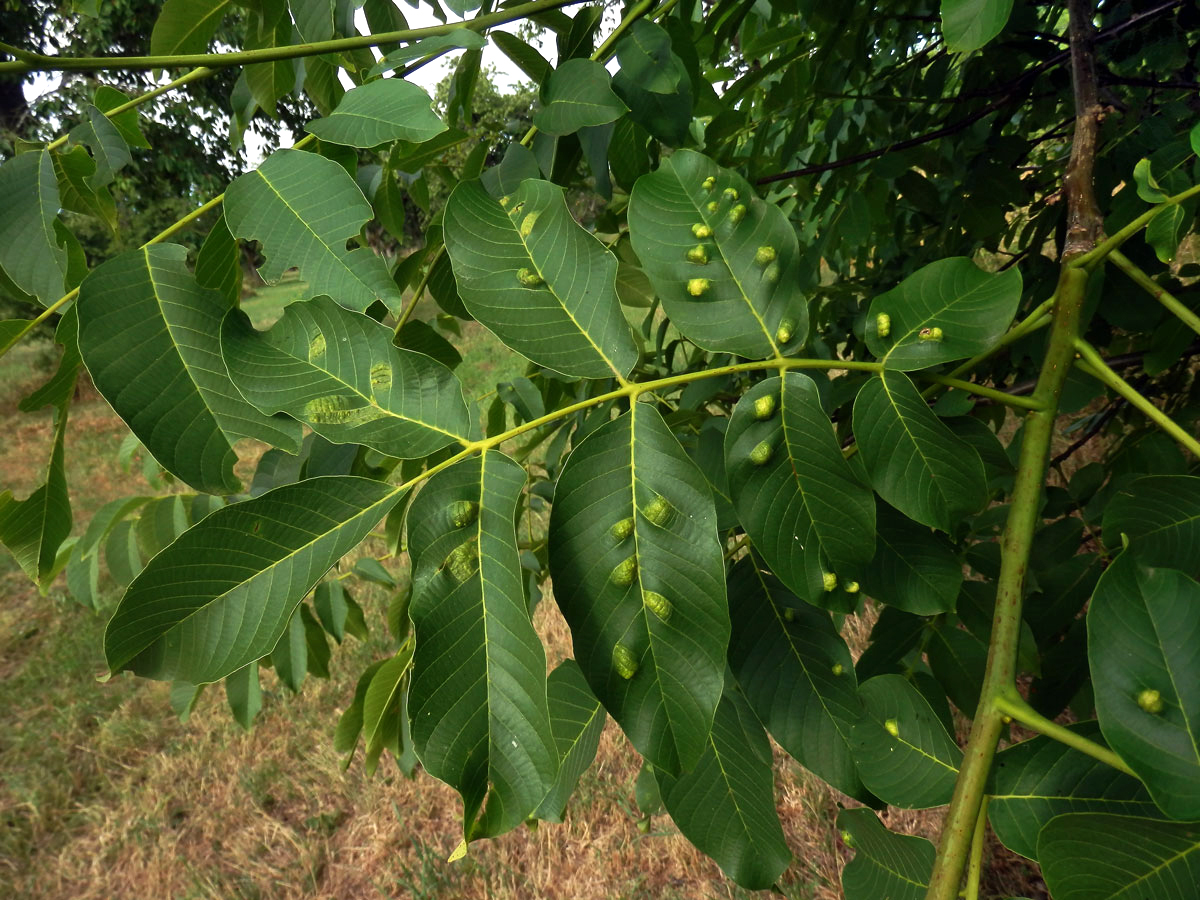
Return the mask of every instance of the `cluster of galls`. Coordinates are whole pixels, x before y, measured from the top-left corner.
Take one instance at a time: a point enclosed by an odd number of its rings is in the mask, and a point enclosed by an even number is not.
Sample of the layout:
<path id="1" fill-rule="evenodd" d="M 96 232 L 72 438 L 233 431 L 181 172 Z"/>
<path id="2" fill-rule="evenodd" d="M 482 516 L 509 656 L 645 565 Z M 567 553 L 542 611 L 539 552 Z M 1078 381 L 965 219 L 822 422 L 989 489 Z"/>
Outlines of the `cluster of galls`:
<path id="1" fill-rule="evenodd" d="M 747 213 L 747 205 L 737 202 L 740 196 L 737 189 L 730 187 L 722 191 L 722 201 L 713 200 L 707 202 L 705 209 L 711 215 L 717 215 L 720 211 L 722 202 L 727 200 L 733 204 L 726 213 L 726 220 L 735 227 L 744 219 Z M 761 246 L 755 253 L 755 263 L 763 269 L 763 277 L 769 283 L 777 282 L 781 271 L 776 261 L 777 251 L 772 246 Z M 699 243 L 685 252 L 688 261 L 698 265 L 706 265 L 709 261 L 709 248 L 703 243 Z M 694 297 L 702 297 L 712 285 L 708 278 L 693 278 L 687 282 L 688 293 Z M 701 241 L 712 237 L 713 229 L 705 223 L 696 223 L 691 228 L 693 236 Z M 716 189 L 716 176 L 709 176 L 701 183 L 705 191 L 711 193 Z"/>
<path id="2" fill-rule="evenodd" d="M 442 568 L 456 583 L 461 584 L 469 579 L 478 567 L 478 545 L 476 540 L 469 539 L 451 551 L 442 564 Z M 450 504 L 449 516 L 452 526 L 457 529 L 466 528 L 477 520 L 479 513 L 479 504 L 473 501 L 461 500 Z"/>
<path id="3" fill-rule="evenodd" d="M 637 577 L 638 569 L 637 555 L 636 551 L 616 565 L 611 572 L 609 578 L 610 582 L 621 588 L 629 587 Z M 638 666 L 636 657 L 630 648 L 619 642 L 613 648 L 613 667 L 622 678 L 631 679 L 636 673 Z M 664 527 L 670 519 L 672 510 L 670 503 L 660 495 L 655 495 L 649 504 L 639 510 L 643 517 L 655 526 Z M 670 619 L 673 610 L 671 601 L 661 593 L 643 588 L 641 592 L 644 607 L 665 623 Z M 619 544 L 634 536 L 635 523 L 633 517 L 626 517 L 610 526 L 610 534 Z"/>

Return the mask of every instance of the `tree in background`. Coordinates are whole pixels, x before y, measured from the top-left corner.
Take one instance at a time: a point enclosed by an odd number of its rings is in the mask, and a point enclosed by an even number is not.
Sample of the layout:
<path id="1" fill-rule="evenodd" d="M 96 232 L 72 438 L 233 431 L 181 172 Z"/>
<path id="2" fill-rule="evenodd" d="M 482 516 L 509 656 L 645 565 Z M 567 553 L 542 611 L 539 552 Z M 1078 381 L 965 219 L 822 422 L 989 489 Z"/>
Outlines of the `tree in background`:
<path id="1" fill-rule="evenodd" d="M 26 144 L 0 168 L 0 272 L 45 311 L 0 325 L 3 350 L 57 314 L 63 365 L 22 407 L 57 410 L 44 486 L 22 502 L 0 494 L 0 538 L 43 588 L 62 572 L 80 603 L 96 606 L 102 559 L 123 583 L 103 646 L 110 669 L 172 682 L 173 703 L 187 711 L 205 686 L 222 680 L 234 715 L 247 727 L 261 705 L 260 670 L 268 668 L 293 691 L 326 668 L 328 641 L 366 630 L 368 620 L 332 568 L 380 525 L 407 578 L 386 612 L 396 652 L 365 670 L 334 740 L 373 771 L 385 752 L 408 774 L 419 765 L 463 795 L 462 846 L 537 819 L 559 821 L 611 715 L 646 761 L 637 796 L 647 817 L 662 810 L 739 885 L 788 886 L 791 855 L 775 812 L 770 740 L 845 796 L 835 825 L 849 856 L 842 885 L 848 899 L 981 897 L 986 832 L 1037 864 L 1054 899 L 1197 898 L 1200 806 L 1200 500 L 1194 231 L 1200 148 L 1196 71 L 1200 15 L 1190 2 L 903 0 L 883 8 L 793 0 L 635 0 L 605 29 L 603 5 L 537 0 L 414 31 L 391 0 L 366 0 L 361 35 L 349 0 L 168 0 L 155 23 L 150 55 L 48 56 L 34 46 L 4 45 L 0 74 L 170 70 L 184 93 L 227 71 L 234 130 L 302 89 L 320 112 L 294 148 L 280 150 L 142 245 L 89 269 L 62 209 L 105 216 L 98 199 L 142 140 L 140 110 L 166 91 L 76 108 L 70 139 Z M 112 503 L 74 540 L 62 451 L 72 385 L 81 367 L 184 493 Z M 452 338 L 415 314 L 427 292 L 449 318 L 475 319 L 529 363 L 526 374 L 483 405 L 462 396 Z M 268 281 L 297 265 L 308 294 L 263 332 L 238 309 L 240 247 L 259 241 Z M 530 127 L 514 129 L 488 92 L 480 61 L 489 40 L 537 86 Z M 550 673 L 530 612 L 549 591 L 571 628 L 574 656 Z M 946 806 L 940 844 L 886 830 L 873 810 Z M 461 53 L 438 104 L 403 76 L 449 52 Z M 241 437 L 269 443 L 248 489 L 232 473 Z M 555 64 L 525 39 L 491 28 L 520 19 L 553 35 Z M 372 253 L 412 239 L 412 205 L 422 209 L 423 246 L 399 261 Z M 855 657 L 840 634 L 847 616 L 867 617 L 870 643 Z M 193 267 L 174 235 L 213 214 Z M 351 573 L 381 579 L 379 560 L 357 560 Z"/>

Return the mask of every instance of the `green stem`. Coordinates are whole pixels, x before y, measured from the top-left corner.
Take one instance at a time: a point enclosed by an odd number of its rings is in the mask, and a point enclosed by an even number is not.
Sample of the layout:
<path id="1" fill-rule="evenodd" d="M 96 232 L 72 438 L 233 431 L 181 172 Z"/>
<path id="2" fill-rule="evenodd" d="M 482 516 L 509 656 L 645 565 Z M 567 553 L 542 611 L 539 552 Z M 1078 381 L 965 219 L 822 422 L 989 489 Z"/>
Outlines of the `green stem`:
<path id="1" fill-rule="evenodd" d="M 298 58 L 360 49 L 396 42 L 411 43 L 422 39 L 446 34 L 461 28 L 479 30 L 529 17 L 534 14 L 574 4 L 581 0 L 535 0 L 527 3 L 465 21 L 414 29 L 409 29 L 316 42 L 231 52 L 155 56 L 55 57 L 29 53 L 28 59 L 11 62 L 0 62 L 0 72 L 125 70 L 129 71 L 200 66 L 218 68 Z"/>
<path id="2" fill-rule="evenodd" d="M 217 69 L 206 67 L 199 67 L 167 83 L 135 97 L 104 113 L 105 117 L 111 119 L 127 111 L 135 108 L 145 102 L 189 83 L 206 78 L 216 73 Z M 69 135 L 63 135 L 47 145 L 46 150 L 56 150 L 67 142 Z"/>
<path id="3" fill-rule="evenodd" d="M 971 371 L 983 362 L 1018 340 L 1035 331 L 1050 324 L 1051 320 L 1050 314 L 1057 296 L 1052 296 L 1031 311 L 1023 320 L 1012 327 L 998 340 L 996 344 L 983 353 L 970 358 L 956 366 L 947 374 L 946 378 L 957 378 Z M 922 396 L 927 399 L 940 392 L 941 384 L 936 384 L 922 391 Z"/>
<path id="4" fill-rule="evenodd" d="M 1080 370 L 1100 381 L 1142 412 L 1171 437 L 1179 442 L 1198 458 L 1200 458 L 1200 443 L 1170 417 L 1130 385 L 1108 366 L 1096 350 L 1082 338 L 1077 338 L 1074 346 L 1081 360 L 1078 364 Z"/>
<path id="5" fill-rule="evenodd" d="M 1035 710 L 1013 689 L 1010 693 L 996 697 L 993 704 L 997 710 L 1030 729 L 1075 749 L 1129 775 L 1137 777 L 1136 773 L 1113 751 L 1041 715 Z"/>
<path id="6" fill-rule="evenodd" d="M 411 317 L 428 284 L 434 266 L 444 250 L 444 244 L 435 254 L 414 291 L 412 296 L 402 311 L 394 330 L 396 336 Z"/>
<path id="7" fill-rule="evenodd" d="M 1042 407 L 1030 413 L 1025 420 L 1018 467 L 1002 544 L 1002 558 L 989 653 L 978 709 L 943 828 L 927 900 L 956 900 L 984 795 L 986 782 L 1003 726 L 1003 715 L 995 708 L 995 699 L 1009 691 L 1015 679 L 1025 573 L 1039 516 L 1038 512 L 1061 391 L 1073 359 L 1088 275 L 1084 269 L 1064 266 L 1059 284 L 1051 334 L 1033 399 Z"/>
<path id="8" fill-rule="evenodd" d="M 1072 259 L 1068 265 L 1093 269 L 1114 250 L 1119 248 L 1123 243 L 1147 225 L 1153 218 L 1166 209 L 1179 204 L 1200 193 L 1200 185 L 1196 185 L 1168 199 L 1146 211 L 1114 234 L 1096 245 L 1093 249 Z"/>
<path id="9" fill-rule="evenodd" d="M 986 835 L 988 798 L 985 794 L 982 801 L 971 844 L 964 900 L 978 900 L 982 869 L 982 858 Z"/>
<path id="10" fill-rule="evenodd" d="M 931 382 L 935 385 L 962 390 L 1014 407 L 1030 410 L 1038 410 L 1042 408 L 1037 401 L 1032 398 L 1009 394 L 999 390 L 948 376 L 923 374 L 919 376 L 922 380 Z"/>
<path id="11" fill-rule="evenodd" d="M 1140 287 L 1161 303 L 1166 308 L 1195 332 L 1200 333 L 1200 317 L 1169 292 L 1151 279 L 1143 270 L 1114 248 L 1109 252 L 1108 260 L 1124 272 Z"/>

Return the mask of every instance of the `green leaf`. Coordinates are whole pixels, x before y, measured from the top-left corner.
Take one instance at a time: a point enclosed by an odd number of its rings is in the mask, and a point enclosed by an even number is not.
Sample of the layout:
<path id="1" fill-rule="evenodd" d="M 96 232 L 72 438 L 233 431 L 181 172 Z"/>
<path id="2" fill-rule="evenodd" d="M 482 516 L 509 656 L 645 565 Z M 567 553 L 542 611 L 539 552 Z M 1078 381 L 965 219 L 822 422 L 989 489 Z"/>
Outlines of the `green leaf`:
<path id="1" fill-rule="evenodd" d="M 692 769 L 677 777 L 658 770 L 656 774 L 665 807 L 680 830 L 697 848 L 715 860 L 731 881 L 751 890 L 770 889 L 792 860 L 776 810 L 770 743 L 745 701 L 733 690 L 728 690 L 719 702 L 704 752 Z"/>
<path id="2" fill-rule="evenodd" d="M 518 503 L 527 477 L 523 468 L 498 451 L 491 450 L 435 474 L 414 500 L 409 515 L 409 549 L 413 559 L 413 592 L 410 610 L 417 645 L 409 703 L 414 744 L 424 768 L 459 791 L 464 800 L 464 837 L 468 840 L 501 834 L 521 824 L 539 805 L 555 781 L 559 760 L 548 711 L 545 655 L 527 610 L 515 526 Z"/>
<path id="3" fill-rule="evenodd" d="M 854 431 L 863 461 L 875 489 L 883 499 L 917 522 L 949 532 L 963 516 L 983 508 L 988 498 L 984 468 L 977 450 L 954 435 L 931 411 L 907 375 L 885 370 L 862 387 L 853 406 Z"/>
<path id="4" fill-rule="evenodd" d="M 348 91 L 330 116 L 307 123 L 304 129 L 322 139 L 336 144 L 364 148 L 370 148 L 396 140 L 423 142 L 447 130 L 445 123 L 432 111 L 430 97 L 418 86 L 399 78 L 388 78 L 370 82 Z"/>
<path id="5" fill-rule="evenodd" d="M 127 145 L 141 149 L 150 149 L 151 146 L 142 131 L 137 108 L 130 108 L 113 116 L 112 110 L 129 102 L 130 97 L 121 91 L 108 85 L 101 85 L 96 88 L 94 96 L 94 105 L 107 115 Z"/>
<path id="6" fill-rule="evenodd" d="M 23 500 L 16 500 L 9 490 L 0 491 L 0 542 L 11 552 L 23 571 L 45 592 L 61 569 L 58 558 L 59 549 L 70 533 L 73 522 L 64 463 L 64 442 L 67 419 L 66 405 L 56 411 L 56 423 L 45 481 Z M 64 558 L 60 561 L 64 566 L 68 560 Z"/>
<path id="7" fill-rule="evenodd" d="M 1088 654 L 1100 724 L 1108 744 L 1142 779 L 1160 809 L 1175 819 L 1200 819 L 1200 584 L 1179 571 L 1163 568 L 1142 568 L 1133 554 L 1124 553 L 1103 573 L 1088 610 Z"/>
<path id="8" fill-rule="evenodd" d="M 259 240 L 269 261 L 259 271 L 267 281 L 274 282 L 291 266 L 299 267 L 302 278 L 308 282 L 310 296 L 327 294 L 348 308 L 363 311 L 378 299 L 396 311 L 402 298 L 382 259 L 364 247 L 348 252 L 344 246 L 373 216 L 373 211 L 351 176 L 338 163 L 315 154 L 292 150 L 280 150 L 268 157 L 257 170 L 238 177 L 225 193 L 224 215 L 234 237 Z"/>
<path id="9" fill-rule="evenodd" d="M 580 778 L 591 764 L 595 756 L 606 720 L 603 709 L 592 693 L 577 663 L 570 658 L 562 662 L 548 677 L 548 699 L 551 725 L 559 759 L 559 769 L 553 785 L 534 813 L 537 818 L 553 822 L 562 822 L 566 805 Z"/>
<path id="10" fill-rule="evenodd" d="M 744 395 L 731 414 L 725 440 L 725 463 L 732 500 L 741 522 L 772 571 L 799 597 L 821 606 L 824 572 L 842 573 L 846 568 L 869 561 L 875 550 L 875 501 L 870 489 L 862 485 L 844 457 L 822 405 L 815 381 L 802 373 L 792 372 L 759 382 Z"/>
<path id="11" fill-rule="evenodd" d="M 225 682 L 226 697 L 232 714 L 236 722 L 245 730 L 250 730 L 254 719 L 262 708 L 262 696 L 259 675 L 259 667 L 256 660 L 226 677 Z"/>
<path id="12" fill-rule="evenodd" d="M 64 293 L 64 280 L 67 269 L 67 252 L 60 244 L 54 228 L 54 222 L 61 204 L 52 158 L 49 152 L 41 150 L 19 154 L 0 165 L 0 206 L 6 211 L 0 218 L 0 265 L 8 277 L 20 290 L 37 297 L 47 307 Z"/>
<path id="13" fill-rule="evenodd" d="M 553 68 L 539 51 L 523 40 L 507 32 L 498 29 L 490 32 L 489 37 L 502 52 L 534 83 L 540 85 L 545 83 Z"/>
<path id="14" fill-rule="evenodd" d="M 299 692 L 307 675 L 308 669 L 306 629 L 299 608 L 292 615 L 284 632 L 271 654 L 271 661 L 280 680 L 293 692 Z"/>
<path id="15" fill-rule="evenodd" d="M 915 370 L 984 353 L 996 343 L 1011 323 L 1022 293 L 1022 278 L 1016 266 L 998 274 L 984 272 L 966 257 L 939 260 L 919 270 L 891 290 L 874 298 L 871 304 L 865 331 L 869 350 L 889 368 L 902 371 Z M 881 322 L 887 322 L 886 335 L 881 335 Z"/>
<path id="16" fill-rule="evenodd" d="M 948 48 L 955 52 L 968 52 L 982 48 L 1001 32 L 1007 23 L 1012 10 L 1013 0 L 941 0 L 941 11 L 942 29 Z"/>
<path id="17" fill-rule="evenodd" d="M 117 222 L 115 203 L 107 187 L 93 188 L 91 182 L 96 170 L 95 162 L 84 147 L 76 146 L 66 153 L 57 152 L 52 155 L 62 205 L 64 209 L 94 216 L 102 220 L 111 232 L 115 233 Z"/>
<path id="18" fill-rule="evenodd" d="M 71 130 L 70 139 L 73 144 L 85 144 L 91 151 L 96 167 L 96 172 L 86 180 L 94 190 L 109 184 L 114 180 L 117 171 L 132 161 L 128 146 L 120 131 L 96 106 L 88 105 L 86 109 L 88 119 Z"/>
<path id="19" fill-rule="evenodd" d="M 847 900 L 920 900 L 924 899 L 936 855 L 934 845 L 926 839 L 892 832 L 886 829 L 871 809 L 843 809 L 836 820 L 844 843 L 854 850 L 854 858 L 843 868 L 842 887 Z"/>
<path id="20" fill-rule="evenodd" d="M 780 209 L 759 199 L 744 178 L 694 151 L 680 150 L 662 161 L 657 170 L 638 179 L 630 198 L 629 225 L 634 249 L 663 304 L 664 311 L 679 331 L 705 349 L 761 358 L 803 346 L 808 332 L 807 301 L 799 289 L 800 278 L 797 240 L 794 229 Z"/>
<path id="21" fill-rule="evenodd" d="M 761 571 L 751 555 L 740 560 L 730 572 L 728 587 L 732 626 L 728 663 L 754 712 L 781 746 L 798 761 L 841 792 L 866 800 L 866 790 L 859 779 L 849 745 L 851 726 L 865 714 L 858 692 L 852 659 L 828 612 L 816 609 L 793 596 L 775 577 Z"/>
<path id="22" fill-rule="evenodd" d="M 105 632 L 105 657 L 113 673 L 128 668 L 138 674 L 162 680 L 183 680 L 198 684 L 216 681 L 273 650 L 298 604 L 337 560 L 359 543 L 403 496 L 394 487 L 364 478 L 331 475 L 284 486 L 253 499 L 221 508 L 200 521 L 148 564 L 123 596 Z"/>
<path id="23" fill-rule="evenodd" d="M 150 54 L 156 56 L 163 56 L 205 53 L 214 35 L 232 4 L 232 0 L 165 0 L 153 27 L 150 40 Z"/>
<path id="24" fill-rule="evenodd" d="M 1102 527 L 1107 543 L 1113 547 L 1121 547 L 1122 535 L 1129 539 L 1129 550 L 1143 565 L 1176 568 L 1195 576 L 1200 573 L 1200 477 L 1177 475 L 1153 475 L 1139 478 L 1127 484 L 1115 494 L 1105 509 Z"/>
<path id="25" fill-rule="evenodd" d="M 350 754 L 343 764 L 343 768 L 347 767 L 355 749 L 363 727 L 365 697 L 374 676 L 386 661 L 380 660 L 367 667 L 358 679 L 353 700 L 339 718 L 332 743 L 336 752 Z"/>
<path id="26" fill-rule="evenodd" d="M 946 694 L 958 709 L 969 718 L 974 718 L 982 687 L 989 647 L 978 637 L 943 620 L 931 632 L 925 648 L 930 669 Z"/>
<path id="27" fill-rule="evenodd" d="M 198 490 L 227 494 L 241 488 L 233 472 L 235 442 L 242 438 L 257 438 L 296 454 L 300 448 L 300 429 L 296 422 L 264 416 L 245 401 L 229 379 L 220 357 L 219 328 L 230 302 L 215 292 L 200 287 L 185 265 L 186 248 L 175 244 L 159 244 L 121 254 L 95 269 L 82 285 L 78 302 L 80 350 L 98 390 L 164 468 Z"/>
<path id="28" fill-rule="evenodd" d="M 910 809 L 920 809 L 943 805 L 949 801 L 962 759 L 962 752 L 921 693 L 902 676 L 886 674 L 872 678 L 859 686 L 859 694 L 868 714 L 851 729 L 851 747 L 863 782 L 870 791 L 889 804 Z"/>
<path id="29" fill-rule="evenodd" d="M 1169 195 L 1162 189 L 1152 172 L 1150 159 L 1142 158 L 1135 166 L 1133 172 L 1137 195 L 1143 200 L 1155 204 L 1161 203 L 1167 200 Z"/>
<path id="30" fill-rule="evenodd" d="M 352 601 L 340 580 L 334 579 L 320 582 L 314 593 L 313 606 L 321 626 L 340 644 L 344 638 Z"/>
<path id="31" fill-rule="evenodd" d="M 1147 244 L 1155 250 L 1156 255 L 1160 262 L 1171 263 L 1176 259 L 1179 246 L 1188 229 L 1189 223 L 1194 219 L 1194 204 L 1173 204 L 1155 215 L 1146 228 L 1144 236 Z"/>
<path id="32" fill-rule="evenodd" d="M 597 428 L 571 453 L 558 480 L 549 528 L 549 559 L 556 600 L 572 630 L 575 655 L 594 692 L 636 747 L 656 768 L 673 773 L 692 768 L 700 758 L 723 685 L 729 629 L 722 550 L 716 534 L 714 505 L 707 481 L 652 406 L 635 402 L 630 412 Z"/>
<path id="33" fill-rule="evenodd" d="M 1038 843 L 1039 859 L 1043 860 L 1043 876 L 1055 900 L 1197 900 L 1200 896 L 1200 826 L 1101 813 L 1071 813 L 1053 818 L 1041 832 Z"/>
<path id="34" fill-rule="evenodd" d="M 572 218 L 560 188 L 541 180 L 527 180 L 512 194 L 497 202 L 477 180 L 461 183 L 446 204 L 445 227 L 446 246 L 459 292 L 468 312 L 497 335 L 507 345 L 537 363 L 563 373 L 592 378 L 628 375 L 639 356 L 615 292 L 616 259 Z"/>
<path id="35" fill-rule="evenodd" d="M 195 277 L 201 286 L 218 292 L 230 306 L 236 305 L 241 298 L 243 273 L 240 260 L 241 256 L 237 242 L 233 237 L 222 215 L 216 220 L 198 251 L 195 264 Z"/>
<path id="36" fill-rule="evenodd" d="M 954 610 L 963 577 L 962 565 L 951 542 L 935 532 L 917 525 L 881 501 L 876 510 L 878 528 L 876 536 L 876 553 L 869 565 L 858 570 L 858 576 L 866 593 L 873 598 L 901 610 L 918 615 L 933 615 Z"/>
<path id="37" fill-rule="evenodd" d="M 670 36 L 664 29 L 644 19 L 638 19 L 616 46 L 616 54 L 622 71 L 644 90 L 662 94 L 674 94 L 677 90 L 682 77 L 673 58 Z"/>
<path id="38" fill-rule="evenodd" d="M 334 35 L 334 0 L 288 0 L 297 31 L 304 42 L 310 43 L 330 40 Z"/>
<path id="39" fill-rule="evenodd" d="M 307 657 L 307 671 L 317 677 L 326 679 L 330 677 L 329 663 L 331 659 L 331 651 L 323 629 L 307 606 L 301 604 L 297 609 L 304 627 Z"/>
<path id="40" fill-rule="evenodd" d="M 486 39 L 476 32 L 466 28 L 460 28 L 442 35 L 437 35 L 417 41 L 387 53 L 368 73 L 368 78 L 383 75 L 409 62 L 427 56 L 440 54 L 447 50 L 456 49 L 467 49 L 480 50 L 486 45 Z"/>
<path id="41" fill-rule="evenodd" d="M 366 747 L 371 748 L 382 741 L 386 717 L 397 714 L 401 695 L 407 688 L 407 677 L 411 670 L 414 652 L 413 643 L 407 640 L 397 653 L 377 668 L 364 694 L 362 713 L 362 733 Z"/>
<path id="42" fill-rule="evenodd" d="M 988 788 L 988 818 L 1001 843 L 1014 852 L 1036 860 L 1038 835 L 1044 825 L 1056 816 L 1067 813 L 1100 812 L 1156 818 L 1159 814 L 1144 786 L 1135 779 L 1089 756 L 1045 736 L 1039 736 L 1001 751 L 995 759 Z M 1099 739 L 1100 729 L 1095 721 L 1066 726 L 1073 731 L 1093 740 Z"/>
<path id="43" fill-rule="evenodd" d="M 617 120 L 627 111 L 627 107 L 612 90 L 610 75 L 601 63 L 586 59 L 568 59 L 550 74 L 543 92 L 543 107 L 534 113 L 533 123 L 541 132 L 555 136 L 571 134 L 584 127 L 602 125 Z"/>
<path id="44" fill-rule="evenodd" d="M 392 346 L 392 330 L 361 314 L 352 312 L 325 297 L 287 305 L 282 318 L 267 332 L 255 331 L 244 314 L 236 310 L 226 317 L 221 333 L 221 348 L 226 368 L 246 400 L 263 413 L 287 412 L 333 443 L 358 443 L 398 458 L 421 458 L 452 444 L 466 443 L 471 419 L 457 378 L 449 369 L 422 354 Z"/>

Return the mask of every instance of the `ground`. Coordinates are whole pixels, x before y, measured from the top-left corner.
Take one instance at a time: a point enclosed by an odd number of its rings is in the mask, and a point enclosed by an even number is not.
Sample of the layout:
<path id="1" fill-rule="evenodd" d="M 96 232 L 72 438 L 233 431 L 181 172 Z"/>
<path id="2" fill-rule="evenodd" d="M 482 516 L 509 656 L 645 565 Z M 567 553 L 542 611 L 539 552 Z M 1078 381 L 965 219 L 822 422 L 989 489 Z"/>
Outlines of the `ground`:
<path id="1" fill-rule="evenodd" d="M 750 897 L 724 880 L 716 866 L 688 845 L 665 816 L 655 817 L 649 835 L 639 832 L 632 790 L 640 761 L 610 720 L 595 763 L 585 775 L 561 825 L 544 824 L 474 846 L 466 861 L 446 863 L 461 835 L 459 798 L 451 789 L 422 774 L 407 781 L 389 760 L 369 779 L 358 756 L 345 771 L 331 744 L 337 716 L 353 695 L 356 677 L 369 662 L 391 652 L 384 617 L 388 596 L 379 586 L 357 589 L 373 634 L 366 644 L 349 637 L 334 654 L 329 681 L 309 678 L 301 695 L 292 695 L 264 670 L 264 708 L 251 733 L 243 732 L 230 718 L 219 688 L 207 689 L 187 724 L 178 722 L 168 704 L 168 686 L 121 675 L 105 682 L 101 645 L 104 618 L 72 602 L 61 578 L 41 597 L 5 552 L 0 551 L 0 831 L 0 898 L 124 900 L 128 898 L 414 898 L 555 898 L 589 900 Z M 845 856 L 833 826 L 839 797 L 777 751 L 777 794 L 787 839 L 796 859 L 785 876 L 784 894 L 792 900 L 832 900 L 839 897 L 838 873 Z M 138 465 L 123 469 L 116 453 L 128 431 L 90 384 L 84 384 L 71 415 L 66 451 L 78 534 L 99 505 L 115 497 L 148 491 Z M 16 402 L 51 371 L 54 347 L 45 341 L 21 347 L 0 361 L 0 413 L 6 426 L 0 462 L 5 487 L 24 497 L 39 480 L 51 437 L 48 414 L 20 414 Z M 472 323 L 464 328 L 464 378 L 469 396 L 479 396 L 500 380 L 520 373 L 520 360 Z M 243 305 L 261 328 L 304 287 L 287 281 L 260 290 Z M 569 634 L 549 597 L 535 617 L 552 665 L 569 653 Z M 931 835 L 938 819 L 929 813 L 891 813 L 890 826 Z M 1006 867 L 1029 897 L 1040 897 L 1017 862 Z"/>

